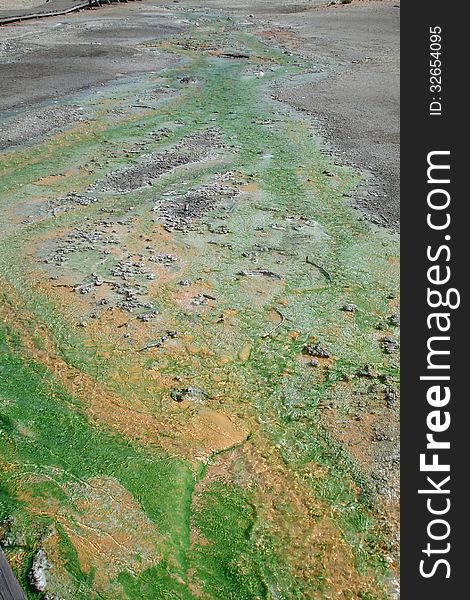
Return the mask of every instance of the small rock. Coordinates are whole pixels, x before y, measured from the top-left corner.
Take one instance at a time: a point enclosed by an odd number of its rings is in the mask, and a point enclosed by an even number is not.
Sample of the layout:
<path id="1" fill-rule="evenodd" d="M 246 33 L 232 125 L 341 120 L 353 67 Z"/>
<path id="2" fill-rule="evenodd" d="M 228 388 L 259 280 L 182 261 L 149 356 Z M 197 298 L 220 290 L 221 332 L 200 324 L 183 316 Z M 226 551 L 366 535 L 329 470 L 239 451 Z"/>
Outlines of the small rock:
<path id="1" fill-rule="evenodd" d="M 347 312 L 355 312 L 356 308 L 357 310 L 357 305 L 355 304 L 350 303 L 343 305 L 343 306 L 341 310 Z"/>
<path id="2" fill-rule="evenodd" d="M 399 345 L 398 343 L 393 337 L 389 336 L 384 336 L 381 340 L 381 347 L 384 352 L 388 354 L 391 354 L 395 352 L 399 349 Z"/>
<path id="3" fill-rule="evenodd" d="M 203 402 L 204 397 L 208 397 L 208 394 L 202 390 L 192 387 L 188 387 L 177 390 L 173 390 L 170 395 L 173 400 L 180 403 L 186 400 L 196 402 Z"/>
<path id="4" fill-rule="evenodd" d="M 356 376 L 363 377 L 374 377 L 373 369 L 372 368 L 370 364 L 365 364 L 362 368 L 356 371 Z"/>
<path id="5" fill-rule="evenodd" d="M 157 315 L 159 314 L 157 310 L 152 310 L 152 311 L 145 313 L 137 315 L 137 319 L 142 321 L 143 322 L 148 322 Z"/>
<path id="6" fill-rule="evenodd" d="M 304 353 L 308 354 L 308 355 L 320 358 L 330 358 L 332 354 L 318 343 L 306 343 L 303 349 Z"/>
<path id="7" fill-rule="evenodd" d="M 396 389 L 394 387 L 390 386 L 386 386 L 385 393 L 385 400 L 388 408 L 392 408 L 396 403 L 398 398 L 398 394 Z"/>
<path id="8" fill-rule="evenodd" d="M 47 585 L 46 572 L 51 566 L 43 549 L 40 549 L 34 554 L 31 568 L 28 577 L 32 587 L 37 591 L 41 592 L 44 591 Z"/>
<path id="9" fill-rule="evenodd" d="M 197 80 L 193 77 L 189 76 L 185 76 L 180 79 L 180 83 L 185 84 L 193 84 L 197 82 Z"/>
<path id="10" fill-rule="evenodd" d="M 198 294 L 198 295 L 192 298 L 191 303 L 192 305 L 197 306 L 201 306 L 205 305 L 209 302 L 208 301 L 207 297 L 202 294 Z"/>

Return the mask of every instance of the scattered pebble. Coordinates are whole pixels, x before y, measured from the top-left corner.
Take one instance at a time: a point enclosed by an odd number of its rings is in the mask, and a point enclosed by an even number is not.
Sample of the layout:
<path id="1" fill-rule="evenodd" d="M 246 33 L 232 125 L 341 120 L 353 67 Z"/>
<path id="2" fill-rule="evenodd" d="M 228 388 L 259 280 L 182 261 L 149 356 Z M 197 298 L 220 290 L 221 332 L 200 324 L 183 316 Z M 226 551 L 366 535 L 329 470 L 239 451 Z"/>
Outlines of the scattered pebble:
<path id="1" fill-rule="evenodd" d="M 200 389 L 191 387 L 187 387 L 177 390 L 173 390 L 170 394 L 171 398 L 176 402 L 180 403 L 186 400 L 194 402 L 201 403 L 204 399 L 210 396 L 204 391 Z"/>
<path id="2" fill-rule="evenodd" d="M 375 376 L 372 366 L 369 364 L 365 364 L 363 367 L 356 371 L 356 376 L 361 377 L 365 377 L 370 378 Z"/>
<path id="3" fill-rule="evenodd" d="M 388 408 L 393 408 L 397 402 L 398 396 L 397 390 L 394 387 L 390 386 L 386 386 L 385 391 L 385 400 Z"/>
<path id="4" fill-rule="evenodd" d="M 318 343 L 311 343 L 309 342 L 304 345 L 303 349 L 304 353 L 308 354 L 308 355 L 320 358 L 330 358 L 331 354 L 328 350 L 323 347 Z"/>
<path id="5" fill-rule="evenodd" d="M 383 351 L 387 354 L 391 354 L 396 352 L 399 348 L 399 345 L 397 341 L 391 336 L 384 336 L 381 340 L 381 347 Z"/>

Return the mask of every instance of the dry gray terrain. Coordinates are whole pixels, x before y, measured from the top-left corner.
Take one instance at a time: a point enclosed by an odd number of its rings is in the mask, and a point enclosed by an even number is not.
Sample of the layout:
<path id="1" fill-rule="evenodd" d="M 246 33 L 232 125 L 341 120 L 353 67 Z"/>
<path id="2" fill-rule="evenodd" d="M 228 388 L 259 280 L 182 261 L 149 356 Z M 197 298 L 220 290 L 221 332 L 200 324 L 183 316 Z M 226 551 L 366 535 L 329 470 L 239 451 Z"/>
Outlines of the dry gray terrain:
<path id="1" fill-rule="evenodd" d="M 318 80 L 284 85 L 276 90 L 276 97 L 298 109 L 308 112 L 318 119 L 318 126 L 333 149 L 343 155 L 342 159 L 371 172 L 370 185 L 359 191 L 355 201 L 375 222 L 395 228 L 399 225 L 399 35 L 399 4 L 395 1 L 356 1 L 347 5 L 297 0 L 293 2 L 273 1 L 244 2 L 236 0 L 230 4 L 230 13 L 273 30 L 273 43 L 318 61 L 322 75 Z M 0 111 L 6 111 L 65 96 L 73 91 L 95 86 L 127 74 L 154 71 L 170 63 L 172 59 L 162 53 L 148 52 L 137 44 L 179 31 L 183 24 L 172 18 L 171 4 L 148 2 L 161 9 L 147 12 L 141 3 L 107 7 L 94 12 L 92 21 L 88 11 L 0 28 Z M 179 5 L 227 11 L 227 4 L 218 0 L 190 0 Z"/>

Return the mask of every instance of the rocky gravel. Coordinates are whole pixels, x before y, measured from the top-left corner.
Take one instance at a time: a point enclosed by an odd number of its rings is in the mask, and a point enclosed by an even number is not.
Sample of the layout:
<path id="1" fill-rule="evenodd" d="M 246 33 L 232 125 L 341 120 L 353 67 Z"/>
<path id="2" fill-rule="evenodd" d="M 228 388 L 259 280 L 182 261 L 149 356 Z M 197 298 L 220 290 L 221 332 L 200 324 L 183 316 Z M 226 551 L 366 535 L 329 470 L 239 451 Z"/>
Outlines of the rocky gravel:
<path id="1" fill-rule="evenodd" d="M 21 115 L 0 122 L 0 151 L 14 147 L 35 142 L 47 135 L 49 135 L 55 131 L 59 131 L 75 123 L 87 120 L 90 115 L 84 109 L 77 105 L 60 105 L 62 106 L 47 107 L 25 113 Z"/>

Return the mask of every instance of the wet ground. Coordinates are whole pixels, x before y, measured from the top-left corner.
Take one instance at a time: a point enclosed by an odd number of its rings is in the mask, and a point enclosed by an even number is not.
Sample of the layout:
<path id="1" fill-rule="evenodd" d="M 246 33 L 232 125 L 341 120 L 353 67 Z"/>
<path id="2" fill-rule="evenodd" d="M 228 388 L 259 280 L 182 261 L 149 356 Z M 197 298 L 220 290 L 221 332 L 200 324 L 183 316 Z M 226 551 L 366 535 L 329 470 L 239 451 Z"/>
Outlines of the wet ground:
<path id="1" fill-rule="evenodd" d="M 0 387 L 3 469 L 0 532 L 4 551 L 31 598 L 207 598 L 391 598 L 396 596 L 398 476 L 398 354 L 399 350 L 397 200 L 397 87 L 392 85 L 396 75 L 398 9 L 386 1 L 326 7 L 314 2 L 235 4 L 229 10 L 215 2 L 145 2 L 0 28 L 0 56 L 2 76 L 0 139 L 2 324 Z"/>

